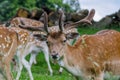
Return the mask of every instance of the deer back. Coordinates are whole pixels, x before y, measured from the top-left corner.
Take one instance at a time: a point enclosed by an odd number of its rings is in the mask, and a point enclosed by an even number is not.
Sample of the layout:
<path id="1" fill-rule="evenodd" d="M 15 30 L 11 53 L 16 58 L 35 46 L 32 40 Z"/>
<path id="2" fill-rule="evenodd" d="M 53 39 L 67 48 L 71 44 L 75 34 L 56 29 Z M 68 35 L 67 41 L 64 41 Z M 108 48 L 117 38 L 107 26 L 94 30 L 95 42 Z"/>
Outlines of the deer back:
<path id="1" fill-rule="evenodd" d="M 13 27 L 17 26 L 18 28 L 18 25 L 22 24 L 36 27 L 43 26 L 45 25 L 43 23 L 39 21 L 26 18 L 18 17 L 15 18 L 13 18 L 10 22 L 10 23 Z M 21 21 L 22 21 L 22 22 L 21 23 Z M 23 22 L 25 23 L 22 23 Z"/>
<path id="2" fill-rule="evenodd" d="M 0 59 L 4 56 L 6 56 L 10 54 L 8 53 L 11 48 L 13 43 L 18 41 L 18 34 L 14 31 L 5 27 L 1 26 L 0 27 Z M 16 46 L 12 46 L 15 47 L 16 50 Z M 17 43 L 16 44 L 17 46 Z"/>

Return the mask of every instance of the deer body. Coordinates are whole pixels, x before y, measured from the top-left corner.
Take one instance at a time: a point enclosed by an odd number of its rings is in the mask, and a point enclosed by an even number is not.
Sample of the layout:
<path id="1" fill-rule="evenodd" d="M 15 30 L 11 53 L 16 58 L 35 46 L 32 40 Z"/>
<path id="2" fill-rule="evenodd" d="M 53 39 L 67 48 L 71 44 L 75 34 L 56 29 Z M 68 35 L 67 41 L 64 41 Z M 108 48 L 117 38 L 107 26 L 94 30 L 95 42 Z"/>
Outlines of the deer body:
<path id="1" fill-rule="evenodd" d="M 103 76 L 100 75 L 103 75 L 105 71 L 109 71 L 113 73 L 114 74 L 120 75 L 120 69 L 119 71 L 120 65 L 120 32 L 114 31 L 115 30 L 110 30 L 108 31 L 100 34 L 90 35 L 82 36 L 82 37 L 78 39 L 78 41 L 74 44 L 76 45 L 71 46 L 67 44 L 65 46 L 63 50 L 63 51 L 64 52 L 59 54 L 63 54 L 63 60 L 60 60 L 63 62 L 59 62 L 61 66 L 65 67 L 69 71 L 74 75 L 77 76 L 81 76 L 85 77 L 85 80 L 88 80 L 89 77 L 94 77 L 95 80 L 103 80 Z M 81 74 L 82 72 L 82 76 Z"/>
<path id="2" fill-rule="evenodd" d="M 9 80 L 13 80 L 12 77 L 10 69 L 10 63 L 15 53 L 19 42 L 18 41 L 17 33 L 16 32 L 6 28 L 7 27 L 1 26 L 0 27 L 0 67 L 2 71 L 3 76 L 4 74 L 5 79 Z M 5 71 L 5 75 L 4 73 Z"/>
<path id="3" fill-rule="evenodd" d="M 59 22 L 59 31 L 54 32 L 50 31 L 47 28 L 47 20 L 46 22 L 45 27 L 47 30 L 45 31 L 49 33 L 48 34 L 47 41 L 49 46 L 50 52 L 51 57 L 52 55 L 53 60 L 57 61 L 59 64 L 65 68 L 77 78 L 75 79 L 79 79 L 78 77 L 82 76 L 84 80 L 92 80 L 90 79 L 99 80 L 104 80 L 104 74 L 106 71 L 111 72 L 114 74 L 120 75 L 120 69 L 119 71 L 120 63 L 120 32 L 113 30 L 104 30 L 97 33 L 93 35 L 84 35 L 79 38 L 73 46 L 69 45 L 66 41 L 75 37 L 71 34 L 73 33 L 67 34 L 65 34 L 64 29 L 62 22 L 62 16 L 63 12 L 61 12 L 61 16 Z M 85 22 L 90 23 L 90 22 L 93 17 L 95 12 L 93 8 L 87 17 L 79 21 L 69 25 L 70 28 L 74 28 L 74 25 L 76 25 L 82 22 Z"/>
<path id="4" fill-rule="evenodd" d="M 15 27 L 15 25 L 23 24 L 21 22 L 21 21 L 24 22 L 25 25 L 30 25 L 36 27 L 41 26 L 41 28 L 44 24 L 43 23 L 39 21 L 26 18 L 20 17 L 15 17 L 17 18 L 14 18 L 9 22 L 13 24 L 11 26 Z"/>
<path id="5" fill-rule="evenodd" d="M 33 78 L 30 68 L 29 62 L 26 62 L 28 61 L 24 58 L 30 53 L 25 53 L 25 49 L 28 43 L 33 43 L 34 42 L 34 38 L 33 40 L 32 35 L 30 35 L 30 33 L 26 30 L 21 29 L 17 27 L 10 27 L 11 30 L 16 31 L 16 33 L 18 33 L 19 42 L 19 46 L 17 48 L 17 54 L 16 54 L 18 59 L 18 63 L 19 67 L 17 76 L 16 80 L 20 80 L 19 79 L 21 72 L 21 71 L 23 67 L 24 64 L 24 66 L 27 70 L 29 74 L 31 80 L 33 80 Z"/>
<path id="6" fill-rule="evenodd" d="M 25 46 L 20 48 L 19 50 L 18 48 L 18 55 L 17 55 L 20 61 L 19 64 L 19 68 L 16 80 L 18 80 L 20 76 L 21 72 L 21 71 L 23 67 L 22 65 L 24 65 L 24 66 L 27 70 L 30 76 L 30 79 L 33 80 L 32 73 L 31 74 L 31 69 L 30 69 L 34 61 L 35 64 L 36 62 L 36 58 L 37 54 L 41 51 L 44 51 L 45 59 L 48 65 L 49 70 L 51 75 L 52 75 L 53 72 L 49 61 L 49 53 L 47 45 L 45 41 L 39 41 L 34 38 L 33 37 L 32 35 L 34 32 L 27 31 L 22 29 L 18 28 L 21 23 L 22 25 L 21 21 L 23 21 L 25 25 L 28 25 L 36 27 L 41 26 L 42 28 L 43 24 L 39 21 L 33 20 L 25 18 L 21 18 L 17 17 L 18 18 L 13 18 L 15 19 L 11 20 L 11 25 L 9 25 L 13 27 L 9 27 L 15 30 L 19 35 L 20 36 L 21 36 L 25 33 L 22 32 L 25 31 L 28 35 L 25 39 L 24 37 L 23 40 L 24 42 L 24 39 L 27 40 L 32 40 L 25 43 L 27 44 Z M 25 58 L 30 52 L 31 54 L 30 62 L 29 64 Z M 39 43 L 39 47 L 38 45 Z"/>

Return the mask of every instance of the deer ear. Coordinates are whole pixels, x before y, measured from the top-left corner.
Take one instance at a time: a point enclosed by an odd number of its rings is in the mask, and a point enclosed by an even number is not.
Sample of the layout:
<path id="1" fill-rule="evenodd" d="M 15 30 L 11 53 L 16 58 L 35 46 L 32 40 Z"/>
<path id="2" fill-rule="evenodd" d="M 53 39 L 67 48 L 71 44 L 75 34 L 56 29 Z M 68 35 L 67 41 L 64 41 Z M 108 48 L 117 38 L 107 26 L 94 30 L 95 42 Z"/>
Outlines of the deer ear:
<path id="1" fill-rule="evenodd" d="M 46 41 L 47 39 L 47 35 L 41 34 L 33 34 L 34 38 L 41 41 Z"/>
<path id="2" fill-rule="evenodd" d="M 67 40 L 72 39 L 74 39 L 78 37 L 79 35 L 79 33 L 67 33 L 66 36 Z"/>

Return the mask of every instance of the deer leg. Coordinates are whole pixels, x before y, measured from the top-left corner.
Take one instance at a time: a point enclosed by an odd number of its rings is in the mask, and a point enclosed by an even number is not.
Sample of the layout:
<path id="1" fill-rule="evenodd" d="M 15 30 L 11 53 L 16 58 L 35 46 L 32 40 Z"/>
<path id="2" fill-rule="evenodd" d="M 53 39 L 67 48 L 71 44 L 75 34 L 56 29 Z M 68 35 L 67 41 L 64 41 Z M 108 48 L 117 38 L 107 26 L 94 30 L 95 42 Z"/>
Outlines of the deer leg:
<path id="1" fill-rule="evenodd" d="M 104 80 L 104 78 L 102 74 L 100 74 L 100 76 L 95 77 L 95 79 L 93 80 Z"/>
<path id="2" fill-rule="evenodd" d="M 36 64 L 37 62 L 36 61 L 36 57 L 38 53 L 31 53 L 30 62 L 31 67 L 33 63 Z"/>
<path id="3" fill-rule="evenodd" d="M 31 67 L 28 61 L 24 59 L 26 58 L 24 56 L 22 59 L 22 63 L 27 70 L 29 74 L 30 78 L 30 80 L 33 80 L 32 72 L 31 71 Z"/>
<path id="4" fill-rule="evenodd" d="M 16 80 L 19 80 L 21 73 L 21 72 L 23 68 L 23 66 L 21 60 L 19 56 L 17 56 L 18 58 L 18 70 Z"/>
<path id="5" fill-rule="evenodd" d="M 101 73 L 94 77 L 94 80 L 104 80 L 104 73 L 102 71 Z"/>
<path id="6" fill-rule="evenodd" d="M 7 76 L 7 80 L 13 80 L 12 77 L 10 69 L 11 69 L 10 66 L 10 61 L 5 61 L 5 67 L 4 65 L 6 76 Z"/>
<path id="7" fill-rule="evenodd" d="M 4 65 L 1 61 L 0 63 L 0 79 L 3 80 L 7 80 L 6 74 L 5 73 L 4 66 L 2 65 Z"/>
<path id="8" fill-rule="evenodd" d="M 36 58 L 37 54 L 36 56 L 35 54 L 33 63 L 36 64 L 37 64 Z"/>
<path id="9" fill-rule="evenodd" d="M 7 80 L 13 80 L 11 72 L 10 68 L 11 70 L 10 64 L 13 58 L 14 54 L 16 50 L 15 48 L 17 48 L 17 43 L 16 39 L 14 39 L 10 49 L 7 54 L 5 58 L 3 60 L 5 65 L 4 69 L 5 67 L 5 72 L 7 76 Z"/>
<path id="10" fill-rule="evenodd" d="M 44 51 L 45 60 L 46 60 L 48 67 L 49 70 L 50 72 L 51 77 L 53 75 L 53 71 L 51 67 L 49 59 L 49 55 L 48 48 L 46 48 L 42 51 Z"/>
<path id="11" fill-rule="evenodd" d="M 63 68 L 61 67 L 60 66 L 59 73 L 62 74 Z"/>

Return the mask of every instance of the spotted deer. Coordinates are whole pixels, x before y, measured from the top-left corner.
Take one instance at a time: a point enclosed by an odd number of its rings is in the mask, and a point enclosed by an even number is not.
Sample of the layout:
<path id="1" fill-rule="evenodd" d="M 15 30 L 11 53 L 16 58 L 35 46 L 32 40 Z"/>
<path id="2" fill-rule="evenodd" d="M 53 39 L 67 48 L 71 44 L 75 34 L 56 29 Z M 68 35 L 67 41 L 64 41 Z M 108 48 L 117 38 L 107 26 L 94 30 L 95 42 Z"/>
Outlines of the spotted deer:
<path id="1" fill-rule="evenodd" d="M 16 79 L 16 80 L 20 80 L 19 79 L 23 66 L 26 68 L 29 74 L 31 80 L 33 80 L 33 75 L 32 77 L 31 69 L 30 69 L 32 65 L 33 62 L 36 63 L 36 59 L 35 61 L 37 55 L 40 51 L 40 50 L 44 52 L 45 58 L 48 65 L 49 71 L 50 69 L 50 72 L 51 76 L 53 72 L 49 62 L 49 51 L 45 40 L 44 42 L 42 39 L 45 39 L 43 38 L 40 40 L 35 40 L 34 42 L 34 40 L 27 42 L 26 46 L 19 49 L 18 50 L 17 54 L 18 58 L 19 63 L 18 61 L 19 66 L 18 73 Z M 10 24 L 11 22 L 10 28 L 16 31 L 19 35 L 19 36 L 23 36 L 24 34 L 21 29 L 17 28 L 19 27 L 17 26 L 21 24 L 26 27 L 29 26 L 30 26 L 35 29 L 38 27 L 42 27 L 40 29 L 44 26 L 43 25 L 42 23 L 38 21 L 25 18 L 17 17 L 18 18 L 13 18 L 15 19 L 11 20 Z M 30 61 L 30 65 L 25 58 L 29 53 L 31 53 Z M 37 34 L 35 33 L 40 34 L 46 34 L 43 32 L 32 32 L 28 31 L 28 34 Z M 74 32 L 75 34 L 76 29 L 71 29 L 73 30 L 66 31 L 66 33 L 70 32 Z M 50 30 L 54 30 L 53 31 L 57 29 L 57 27 L 51 27 Z M 59 69 L 60 73 L 62 72 L 62 68 Z M 31 35 L 28 36 L 32 37 Z M 37 30 L 39 30 L 38 28 Z M 39 47 L 38 45 L 39 43 Z M 24 42 L 24 39 L 23 40 Z"/>
<path id="2" fill-rule="evenodd" d="M 0 73 L 3 75 L 4 79 L 0 78 L 3 80 L 13 80 L 12 75 L 10 69 L 10 64 L 15 53 L 19 44 L 18 35 L 15 31 L 11 31 L 13 30 L 7 28 L 4 26 L 0 25 Z"/>
<path id="3" fill-rule="evenodd" d="M 39 26 L 40 27 L 41 26 L 42 28 L 43 24 L 40 22 L 40 24 L 39 24 L 39 22 L 38 22 L 38 25 L 35 25 L 35 21 L 33 21 L 29 19 L 26 20 L 26 18 L 22 18 L 21 20 L 20 18 L 16 18 L 12 20 L 12 23 L 14 23 L 13 26 L 15 26 L 14 24 L 17 24 L 18 25 L 18 22 L 20 25 L 21 23 L 24 24 L 24 27 L 27 27 L 28 26 L 30 27 L 31 26 L 32 28 L 34 27 L 34 29 Z M 77 36 L 79 36 L 79 33 L 78 33 L 76 28 L 72 28 L 72 29 L 67 30 L 65 27 L 66 31 L 65 32 L 66 32 L 66 35 L 67 33 L 74 33 L 74 35 L 76 35 L 76 38 L 77 38 Z M 31 54 L 35 54 L 31 56 L 30 63 L 32 65 L 33 62 L 34 61 L 34 63 L 36 63 L 36 60 L 35 59 L 39 50 L 38 48 L 38 51 L 33 51 L 31 50 L 32 52 L 34 52 L 34 53 Z M 58 30 L 58 27 L 57 26 L 53 26 L 48 28 L 49 28 L 51 31 Z M 46 46 L 42 48 L 44 52 L 47 52 L 48 53 L 48 51 L 45 51 L 45 49 L 48 50 L 48 49 L 45 43 L 40 45 L 42 47 L 42 46 Z M 53 71 L 52 70 L 49 63 L 48 66 L 51 73 L 51 76 Z M 68 41 L 69 44 L 72 44 L 73 43 L 73 39 L 71 39 Z M 48 58 L 48 54 L 47 55 L 45 55 L 46 57 L 45 58 L 46 58 L 46 61 L 48 61 L 50 59 Z M 64 70 L 62 68 L 59 69 L 59 72 L 62 73 L 62 70 Z M 42 27 L 41 24 L 42 24 Z M 44 16 L 44 15 L 43 16 Z M 30 22 L 29 21 L 30 21 Z M 40 25 L 40 26 L 39 25 Z M 30 29 L 30 28 L 29 29 Z M 36 53 L 35 52 L 36 52 Z"/>
<path id="4" fill-rule="evenodd" d="M 120 64 L 120 32 L 113 30 L 105 30 L 95 33 L 97 34 L 89 35 L 83 35 L 77 40 L 75 44 L 71 46 L 66 42 L 71 36 L 66 35 L 64 32 L 64 30 L 62 22 L 60 20 L 59 25 L 59 31 L 52 33 L 54 32 L 48 32 L 47 24 L 44 25 L 46 25 L 45 27 L 48 33 L 47 39 L 50 51 L 50 55 L 52 56 L 53 60 L 57 61 L 59 65 L 65 68 L 77 78 L 75 79 L 79 79 L 80 76 L 83 77 L 84 80 L 92 80 L 90 79 L 97 80 L 104 80 L 104 75 L 106 71 L 110 72 L 115 75 L 120 75 L 120 68 L 119 70 Z M 93 9 L 90 13 L 92 16 L 89 16 L 89 17 L 79 21 L 81 24 L 85 19 L 85 21 L 87 20 L 88 21 L 93 15 L 94 11 Z M 70 25 L 76 25 L 76 23 L 72 24 L 69 25 L 70 28 L 72 27 Z M 74 37 L 73 35 L 72 38 Z M 38 37 L 37 35 L 36 37 Z"/>
<path id="5" fill-rule="evenodd" d="M 47 17 L 45 22 L 44 24 L 44 28 L 47 33 L 47 36 L 44 36 L 46 39 L 48 46 L 50 50 L 50 54 L 53 60 L 54 61 L 56 62 L 57 61 L 60 65 L 61 66 L 65 68 L 75 76 L 81 76 L 82 71 L 81 70 L 82 63 L 77 61 L 81 61 L 83 59 L 78 57 L 80 57 L 79 53 L 81 52 L 79 50 L 80 46 L 76 47 L 72 47 L 74 46 L 78 43 L 79 39 L 78 39 L 76 43 L 72 46 L 67 43 L 67 40 L 72 39 L 76 36 L 75 35 L 71 33 L 66 34 L 65 32 L 71 29 L 76 27 L 78 25 L 82 23 L 87 23 L 91 24 L 91 21 L 94 15 L 95 11 L 93 8 L 88 15 L 88 16 L 81 20 L 77 22 L 71 24 L 67 24 L 66 27 L 68 28 L 64 29 L 62 19 L 63 12 L 62 11 L 60 17 L 59 22 L 59 26 L 56 26 L 59 28 L 53 31 L 48 28 Z M 44 35 L 35 34 L 37 35 L 33 35 L 38 38 L 42 38 L 43 36 Z M 31 27 L 27 27 L 27 28 L 23 26 L 20 26 L 20 27 L 25 29 L 29 29 Z M 37 28 L 36 29 L 37 31 Z"/>
<path id="6" fill-rule="evenodd" d="M 34 36 L 31 35 L 38 33 L 36 34 L 40 33 L 38 34 L 44 34 L 44 32 L 38 32 L 37 31 L 35 32 L 26 31 L 26 29 L 24 34 L 24 31 L 24 30 L 19 28 L 18 25 L 23 24 L 25 26 L 30 25 L 31 27 L 34 26 L 34 28 L 37 27 L 42 27 L 43 25 L 43 23 L 39 21 L 34 20 L 25 18 L 17 17 L 18 18 L 13 18 L 15 19 L 11 20 L 10 24 L 11 22 L 10 29 L 16 30 L 15 31 L 20 35 L 17 35 L 21 37 L 19 38 L 24 37 L 25 32 L 26 33 L 27 33 L 29 38 L 25 38 L 25 39 L 23 38 L 21 39 L 24 44 L 24 40 L 28 40 L 26 39 L 32 40 L 25 43 L 27 44 L 23 47 L 19 47 L 21 48 L 17 50 L 19 52 L 17 52 L 19 67 L 17 75 L 16 80 L 20 80 L 19 79 L 23 66 L 26 68 L 29 74 L 30 78 L 30 80 L 33 80 L 32 72 L 31 71 L 31 67 L 33 62 L 36 63 L 36 57 L 39 52 L 42 51 L 44 52 L 46 62 L 47 62 L 50 73 L 52 75 L 53 72 L 51 66 L 50 67 L 49 56 L 49 51 L 45 40 L 44 42 L 41 38 L 41 40 L 38 40 L 32 37 Z M 24 58 L 30 53 L 31 53 L 30 62 L 29 62 Z M 40 30 L 39 28 L 38 30 Z"/>

